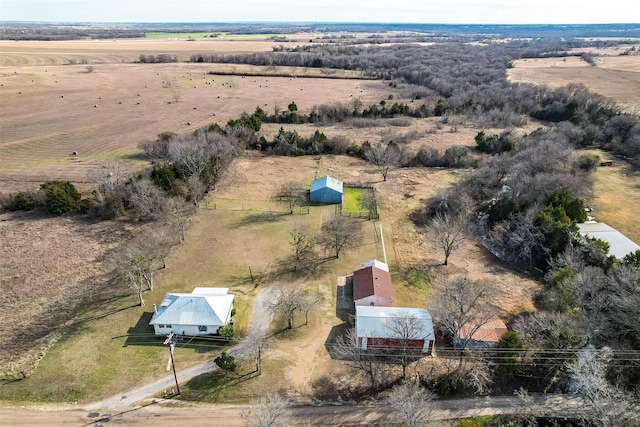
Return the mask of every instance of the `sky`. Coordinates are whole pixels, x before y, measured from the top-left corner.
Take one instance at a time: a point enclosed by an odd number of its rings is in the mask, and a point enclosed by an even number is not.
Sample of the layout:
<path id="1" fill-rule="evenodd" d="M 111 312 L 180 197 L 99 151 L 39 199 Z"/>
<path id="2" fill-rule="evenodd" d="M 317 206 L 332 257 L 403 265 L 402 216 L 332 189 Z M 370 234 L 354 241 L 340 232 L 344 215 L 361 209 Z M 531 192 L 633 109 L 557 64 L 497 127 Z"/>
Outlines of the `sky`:
<path id="1" fill-rule="evenodd" d="M 489 24 L 582 24 L 605 23 L 640 23 L 640 0 L 634 0 L 313 0 L 77 0 L 0 0 L 0 21 L 103 22 L 347 22 L 404 23 Z"/>

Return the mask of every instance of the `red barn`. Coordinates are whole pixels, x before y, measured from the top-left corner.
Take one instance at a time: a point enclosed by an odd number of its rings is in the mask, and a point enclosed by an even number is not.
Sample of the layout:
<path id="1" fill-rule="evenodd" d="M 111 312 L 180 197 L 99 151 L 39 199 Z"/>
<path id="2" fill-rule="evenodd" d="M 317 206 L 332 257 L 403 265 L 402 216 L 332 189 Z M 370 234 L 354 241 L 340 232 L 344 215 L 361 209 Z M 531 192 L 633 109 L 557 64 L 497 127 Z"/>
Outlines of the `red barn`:
<path id="1" fill-rule="evenodd" d="M 366 306 L 356 306 L 356 334 L 359 347 L 364 350 L 381 350 L 386 352 L 405 351 L 427 354 L 432 352 L 435 339 L 431 316 L 426 309 L 410 308 Z"/>

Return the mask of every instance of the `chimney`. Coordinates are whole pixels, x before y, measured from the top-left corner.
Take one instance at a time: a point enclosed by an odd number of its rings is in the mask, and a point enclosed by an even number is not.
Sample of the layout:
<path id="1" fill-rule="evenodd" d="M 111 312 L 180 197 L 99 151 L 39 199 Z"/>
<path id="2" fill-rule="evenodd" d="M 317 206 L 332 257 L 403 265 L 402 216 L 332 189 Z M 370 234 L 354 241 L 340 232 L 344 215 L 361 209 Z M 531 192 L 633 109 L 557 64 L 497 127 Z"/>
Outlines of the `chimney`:
<path id="1" fill-rule="evenodd" d="M 158 315 L 157 314 L 157 309 L 156 304 L 153 304 L 154 312 L 154 314 Z"/>

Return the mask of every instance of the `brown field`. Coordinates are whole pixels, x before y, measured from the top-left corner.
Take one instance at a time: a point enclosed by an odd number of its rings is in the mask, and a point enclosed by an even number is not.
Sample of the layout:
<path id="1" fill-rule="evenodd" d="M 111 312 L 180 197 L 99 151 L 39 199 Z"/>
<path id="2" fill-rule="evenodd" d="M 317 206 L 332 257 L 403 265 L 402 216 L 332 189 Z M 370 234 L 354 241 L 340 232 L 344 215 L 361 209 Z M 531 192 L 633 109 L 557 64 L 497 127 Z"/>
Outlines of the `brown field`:
<path id="1" fill-rule="evenodd" d="M 277 103 L 283 109 L 294 100 L 302 113 L 308 113 L 313 106 L 320 103 L 347 102 L 356 96 L 366 105 L 387 97 L 390 91 L 382 82 L 351 79 L 259 76 L 207 75 L 210 70 L 233 72 L 236 67 L 211 64 L 174 63 L 170 64 L 133 64 L 112 56 L 121 50 L 105 47 L 121 43 L 128 55 L 138 56 L 148 44 L 161 52 L 159 45 L 180 49 L 195 43 L 177 41 L 165 42 L 137 40 L 120 42 L 55 42 L 49 51 L 45 42 L 34 42 L 31 49 L 21 48 L 26 61 L 15 61 L 0 67 L 0 92 L 3 101 L 0 106 L 0 191 L 9 192 L 27 187 L 34 188 L 45 179 L 67 179 L 80 184 L 89 182 L 88 173 L 106 160 L 117 158 L 135 166 L 140 141 L 154 139 L 159 132 L 184 132 L 215 122 L 223 124 L 230 118 L 236 118 L 244 111 L 253 112 L 257 106 L 271 112 Z M 50 56 L 65 51 L 67 44 L 70 51 L 77 52 L 81 46 L 103 61 L 92 65 L 50 65 Z M 240 49 L 258 49 L 262 42 L 252 41 L 225 42 Z M 261 70 L 265 73 L 288 73 L 294 76 L 303 74 L 295 69 L 288 68 L 284 70 Z M 9 50 L 10 42 L 0 42 L 0 48 Z M 77 157 L 70 156 L 73 151 L 79 152 Z M 16 47 L 24 42 L 13 42 Z"/>
<path id="2" fill-rule="evenodd" d="M 595 58 L 597 66 L 593 67 L 577 57 L 524 59 L 514 61 L 515 67 L 508 70 L 508 77 L 511 81 L 546 85 L 553 88 L 560 87 L 570 83 L 582 83 L 592 91 L 611 98 L 632 111 L 640 111 L 640 55 L 619 56 L 620 50 L 601 51 L 596 49 L 595 54 L 601 54 Z"/>

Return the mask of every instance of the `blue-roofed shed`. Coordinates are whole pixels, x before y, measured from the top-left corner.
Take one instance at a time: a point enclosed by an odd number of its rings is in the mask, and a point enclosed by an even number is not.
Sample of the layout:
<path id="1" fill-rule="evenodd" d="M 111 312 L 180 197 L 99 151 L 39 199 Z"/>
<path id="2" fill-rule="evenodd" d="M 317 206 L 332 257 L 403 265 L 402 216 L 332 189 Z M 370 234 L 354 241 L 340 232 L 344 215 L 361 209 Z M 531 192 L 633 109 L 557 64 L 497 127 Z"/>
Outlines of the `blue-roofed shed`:
<path id="1" fill-rule="evenodd" d="M 343 184 L 342 182 L 329 176 L 326 176 L 315 180 L 311 183 L 310 197 L 310 201 L 314 203 L 342 203 Z"/>

